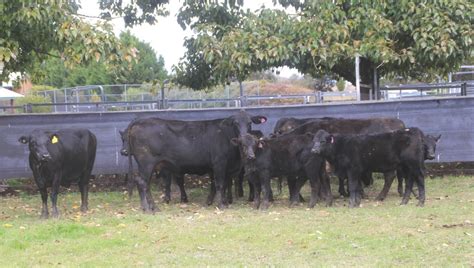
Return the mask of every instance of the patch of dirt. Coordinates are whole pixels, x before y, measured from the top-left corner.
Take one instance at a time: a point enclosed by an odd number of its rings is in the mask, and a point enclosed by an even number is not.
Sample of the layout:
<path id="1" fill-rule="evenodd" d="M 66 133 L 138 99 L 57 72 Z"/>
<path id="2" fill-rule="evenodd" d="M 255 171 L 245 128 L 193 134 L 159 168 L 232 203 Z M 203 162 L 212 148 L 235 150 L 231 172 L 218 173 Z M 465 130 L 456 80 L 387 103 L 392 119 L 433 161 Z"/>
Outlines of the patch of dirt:
<path id="1" fill-rule="evenodd" d="M 117 191 L 122 192 L 127 190 L 127 174 L 113 174 L 111 175 L 103 175 L 93 176 L 89 183 L 89 192 L 98 192 Z M 26 179 L 16 180 L 14 185 L 8 185 L 8 182 L 4 181 L 0 186 L 0 196 L 17 196 L 22 193 L 31 194 L 37 194 L 39 191 L 33 178 Z M 210 180 L 209 176 L 205 176 L 185 175 L 185 188 L 209 187 Z M 72 184 L 69 188 L 61 187 L 59 192 L 79 191 L 77 184 Z M 155 175 L 152 179 L 152 183 L 158 184 L 160 189 L 162 189 L 162 179 L 157 179 Z M 173 180 L 171 191 L 177 191 L 177 187 L 174 187 L 175 183 Z"/>

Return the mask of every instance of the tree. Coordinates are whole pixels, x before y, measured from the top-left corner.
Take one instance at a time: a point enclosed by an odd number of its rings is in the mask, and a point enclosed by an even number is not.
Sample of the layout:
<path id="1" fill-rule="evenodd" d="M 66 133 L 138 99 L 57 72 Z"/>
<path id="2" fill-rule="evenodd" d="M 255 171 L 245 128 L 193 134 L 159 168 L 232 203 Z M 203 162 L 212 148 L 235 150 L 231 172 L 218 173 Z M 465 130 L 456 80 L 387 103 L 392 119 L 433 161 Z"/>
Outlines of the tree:
<path id="1" fill-rule="evenodd" d="M 31 72 L 31 78 L 34 83 L 53 86 L 57 88 L 83 85 L 106 84 L 131 83 L 137 83 L 139 84 L 156 80 L 164 80 L 167 76 L 163 57 L 157 58 L 155 52 L 148 43 L 141 41 L 128 31 L 120 34 L 120 42 L 123 47 L 136 47 L 136 58 L 129 62 L 123 62 L 119 69 L 114 66 L 110 66 L 107 62 L 91 62 L 85 65 L 76 66 L 74 69 L 67 68 L 62 60 L 57 58 L 50 58 L 42 62 L 35 65 Z"/>
<path id="2" fill-rule="evenodd" d="M 325 0 L 318 1 L 278 0 L 279 5 L 295 7 L 296 13 L 290 14 L 286 11 L 263 8 L 256 13 L 246 12 L 239 13 L 238 21 L 221 28 L 214 20 L 199 20 L 193 27 L 197 33 L 193 40 L 191 46 L 201 61 L 207 72 L 193 71 L 198 74 L 210 74 L 211 81 L 222 82 L 231 77 L 244 77 L 253 71 L 265 70 L 272 67 L 287 66 L 297 68 L 300 72 L 315 76 L 326 73 L 334 73 L 350 82 L 355 82 L 354 67 L 354 56 L 358 53 L 361 57 L 361 79 L 363 83 L 371 84 L 375 68 L 381 75 L 394 74 L 426 79 L 426 75 L 445 74 L 455 69 L 473 53 L 472 47 L 474 32 L 472 26 L 474 2 L 466 0 L 440 1 L 419 1 L 417 5 L 412 1 L 400 0 L 375 1 Z M 188 59 L 196 56 L 188 53 L 181 65 L 181 70 L 186 69 Z M 226 12 L 230 12 L 234 7 L 228 7 Z"/>
<path id="3" fill-rule="evenodd" d="M 111 66 L 118 64 L 125 60 L 130 62 L 134 56 L 133 48 L 122 46 L 112 31 L 112 27 L 106 20 L 100 20 L 94 23 L 86 21 L 82 15 L 78 14 L 79 5 L 77 0 L 40 0 L 36 1 L 19 0 L 15 1 L 3 1 L 0 5 L 0 49 L 0 59 L 5 65 L 1 77 L 5 77 L 11 72 L 24 72 L 32 69 L 35 61 L 53 57 L 60 58 L 66 65 L 70 67 L 95 61 L 102 61 L 109 62 Z"/>
<path id="4" fill-rule="evenodd" d="M 141 41 L 128 31 L 121 33 L 120 40 L 124 46 L 136 47 L 137 51 L 137 58 L 131 64 L 123 63 L 121 70 L 116 81 L 122 83 L 130 83 L 128 84 L 150 82 L 157 80 L 162 81 L 168 77 L 167 72 L 164 66 L 164 58 L 160 55 L 157 59 L 156 53 L 148 43 Z"/>

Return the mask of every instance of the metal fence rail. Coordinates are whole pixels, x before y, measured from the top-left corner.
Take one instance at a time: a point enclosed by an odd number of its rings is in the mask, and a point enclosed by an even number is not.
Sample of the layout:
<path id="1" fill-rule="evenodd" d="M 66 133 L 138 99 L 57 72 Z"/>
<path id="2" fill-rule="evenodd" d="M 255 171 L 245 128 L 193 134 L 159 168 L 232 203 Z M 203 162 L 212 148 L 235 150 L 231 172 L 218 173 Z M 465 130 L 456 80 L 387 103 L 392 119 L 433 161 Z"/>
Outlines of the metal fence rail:
<path id="1" fill-rule="evenodd" d="M 248 112 L 255 115 L 260 114 L 268 117 L 268 122 L 254 127 L 267 134 L 271 132 L 277 120 L 282 117 L 323 117 L 327 116 L 353 118 L 394 117 L 402 119 L 407 125 L 420 127 L 426 134 L 443 134 L 437 149 L 437 162 L 474 161 L 474 97 L 466 97 L 436 98 L 425 98 L 416 100 L 355 102 L 340 104 L 307 105 L 289 106 L 246 108 Z M 10 178 L 32 176 L 28 164 L 28 147 L 18 142 L 19 137 L 29 133 L 35 128 L 52 130 L 71 127 L 80 128 L 88 128 L 97 136 L 98 146 L 94 174 L 108 174 L 125 173 L 127 169 L 127 159 L 120 155 L 121 141 L 118 131 L 126 128 L 129 122 L 138 117 L 159 117 L 167 119 L 188 120 L 202 120 L 228 117 L 241 108 L 224 108 L 223 109 L 167 110 L 122 112 L 101 112 L 81 113 L 6 115 L 0 116 L 0 178 Z"/>

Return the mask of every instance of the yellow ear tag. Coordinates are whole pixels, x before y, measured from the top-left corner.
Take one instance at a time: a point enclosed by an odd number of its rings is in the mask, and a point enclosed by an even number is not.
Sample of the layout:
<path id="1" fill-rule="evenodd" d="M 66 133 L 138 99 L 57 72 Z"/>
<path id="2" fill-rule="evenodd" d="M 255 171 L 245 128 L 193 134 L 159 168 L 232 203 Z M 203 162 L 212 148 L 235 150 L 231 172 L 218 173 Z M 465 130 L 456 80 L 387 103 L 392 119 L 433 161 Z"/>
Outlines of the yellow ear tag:
<path id="1" fill-rule="evenodd" d="M 51 143 L 54 144 L 58 142 L 58 140 L 57 136 L 53 136 L 51 140 Z"/>

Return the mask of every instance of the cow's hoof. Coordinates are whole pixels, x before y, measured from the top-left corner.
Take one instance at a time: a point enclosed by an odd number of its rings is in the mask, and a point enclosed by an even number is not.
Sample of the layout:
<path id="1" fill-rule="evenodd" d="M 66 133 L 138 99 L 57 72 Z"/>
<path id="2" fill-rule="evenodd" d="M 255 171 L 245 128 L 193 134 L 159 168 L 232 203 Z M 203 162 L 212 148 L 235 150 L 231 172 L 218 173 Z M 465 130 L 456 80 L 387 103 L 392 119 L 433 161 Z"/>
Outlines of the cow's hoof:
<path id="1" fill-rule="evenodd" d="M 223 210 L 227 208 L 229 206 L 224 203 L 220 203 L 217 207 L 218 209 Z"/>
<path id="2" fill-rule="evenodd" d="M 86 206 L 81 206 L 80 210 L 82 213 L 86 213 L 88 211 L 88 207 Z"/>
<path id="3" fill-rule="evenodd" d="M 268 202 L 263 202 L 260 206 L 260 210 L 268 210 L 268 209 L 270 205 L 270 203 Z"/>
<path id="4" fill-rule="evenodd" d="M 418 202 L 417 206 L 420 207 L 424 207 L 424 202 Z"/>
<path id="5" fill-rule="evenodd" d="M 181 203 L 188 203 L 189 202 L 187 198 L 182 198 L 181 201 Z"/>
<path id="6" fill-rule="evenodd" d="M 48 219 L 49 218 L 49 214 L 41 214 L 40 217 L 40 219 Z"/>
<path id="7" fill-rule="evenodd" d="M 360 204 L 358 204 L 355 202 L 350 202 L 349 204 L 349 208 L 358 208 Z"/>
<path id="8" fill-rule="evenodd" d="M 52 213 L 52 215 L 51 215 L 53 219 L 59 219 L 60 216 L 59 213 Z"/>
<path id="9" fill-rule="evenodd" d="M 402 205 L 407 205 L 408 201 L 408 199 L 402 199 L 401 203 L 399 204 Z"/>
<path id="10" fill-rule="evenodd" d="M 385 198 L 382 196 L 377 196 L 375 199 L 375 201 L 384 201 Z"/>
<path id="11" fill-rule="evenodd" d="M 289 205 L 290 209 L 291 207 L 295 207 L 299 205 L 299 202 L 297 201 L 290 201 Z"/>

